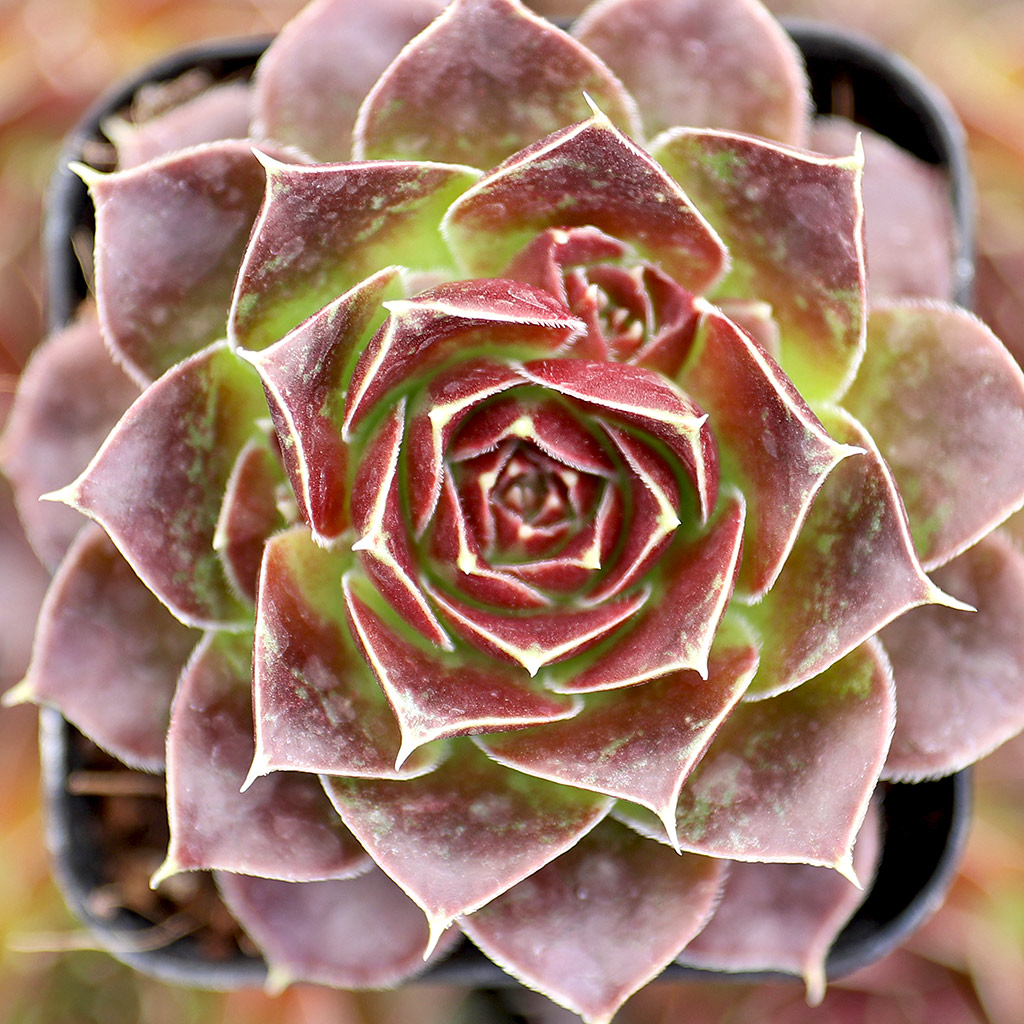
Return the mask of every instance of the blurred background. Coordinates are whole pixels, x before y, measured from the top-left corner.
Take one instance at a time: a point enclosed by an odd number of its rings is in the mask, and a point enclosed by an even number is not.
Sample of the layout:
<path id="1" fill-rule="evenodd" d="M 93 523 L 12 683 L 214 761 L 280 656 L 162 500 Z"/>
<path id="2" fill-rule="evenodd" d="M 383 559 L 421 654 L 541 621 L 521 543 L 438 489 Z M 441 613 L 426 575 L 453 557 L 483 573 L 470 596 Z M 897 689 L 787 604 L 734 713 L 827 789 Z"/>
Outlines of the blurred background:
<path id="1" fill-rule="evenodd" d="M 253 1024 L 486 1024 L 487 1006 L 451 988 L 422 984 L 396 993 L 343 994 L 301 985 L 274 999 L 259 992 L 197 994 L 141 977 L 90 946 L 90 940 L 66 910 L 49 877 L 39 802 L 35 710 L 21 707 L 0 712 L 0 1024 L 213 1024 L 243 1020 Z M 734 986 L 656 985 L 629 1002 L 616 1022 L 634 1024 L 867 1024 L 1021 1024 L 1024 1004 L 1024 740 L 1017 740 L 976 770 L 976 811 L 966 856 L 948 903 L 904 949 L 831 990 L 821 1008 L 807 1009 L 798 985 Z M 5 417 L 20 370 L 42 333 L 44 301 L 39 236 L 42 197 L 62 136 L 110 84 L 167 51 L 202 40 L 272 32 L 300 8 L 303 0 L 0 0 L 0 424 Z M 867 33 L 906 55 L 946 91 L 966 125 L 978 190 L 979 276 L 976 309 L 1019 356 L 1024 355 L 1024 2 L 1020 0 L 779 0 L 768 4 L 775 12 L 823 18 Z M 45 575 L 21 538 L 6 484 L 0 479 L 0 692 L 11 687 L 24 673 Z M 568 15 L 583 5 L 571 0 L 536 0 L 545 13 Z M 576 1020 L 565 1013 L 522 1008 L 528 1020 L 557 1022 Z"/>

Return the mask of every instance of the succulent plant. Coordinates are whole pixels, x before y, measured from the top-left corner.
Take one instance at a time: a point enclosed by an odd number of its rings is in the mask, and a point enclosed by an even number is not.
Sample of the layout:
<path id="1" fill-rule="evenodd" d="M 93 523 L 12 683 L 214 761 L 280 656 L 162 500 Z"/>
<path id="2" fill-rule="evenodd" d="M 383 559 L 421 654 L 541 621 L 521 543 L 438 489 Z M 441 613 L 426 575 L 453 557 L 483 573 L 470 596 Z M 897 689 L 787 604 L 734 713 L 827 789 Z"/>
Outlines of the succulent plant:
<path id="1" fill-rule="evenodd" d="M 251 86 L 216 87 L 147 122 L 112 124 L 120 164 L 111 174 L 79 166 L 96 202 L 95 303 L 41 349 L 25 378 L 4 439 L 4 460 L 37 551 L 55 569 L 27 678 L 9 697 L 48 704 L 127 765 L 166 774 L 171 843 L 154 885 L 181 871 L 214 870 L 226 904 L 268 959 L 273 978 L 348 987 L 394 985 L 449 949 L 461 931 L 508 972 L 591 1021 L 603 1021 L 669 962 L 796 971 L 819 994 L 827 951 L 871 875 L 880 835 L 871 802 L 880 780 L 941 776 L 972 762 L 1024 727 L 1023 557 L 995 528 L 1024 503 L 1024 376 L 989 329 L 941 295 L 949 280 L 906 283 L 883 224 L 873 237 L 869 318 L 863 199 L 874 152 L 916 182 L 925 172 L 875 139 L 813 122 L 796 47 L 755 0 L 603 0 L 564 33 L 513 0 L 315 0 L 270 45 Z"/>

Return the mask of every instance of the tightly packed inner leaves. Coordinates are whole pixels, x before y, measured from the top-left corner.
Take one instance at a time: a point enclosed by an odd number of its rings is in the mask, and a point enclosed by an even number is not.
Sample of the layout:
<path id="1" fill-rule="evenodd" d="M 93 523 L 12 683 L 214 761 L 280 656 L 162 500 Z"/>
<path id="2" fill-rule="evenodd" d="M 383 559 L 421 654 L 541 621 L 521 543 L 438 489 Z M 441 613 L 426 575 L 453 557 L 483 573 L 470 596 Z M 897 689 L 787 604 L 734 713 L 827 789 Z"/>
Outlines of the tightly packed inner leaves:
<path id="1" fill-rule="evenodd" d="M 903 273 L 886 245 L 903 231 L 941 248 L 946 235 L 940 182 L 880 139 L 814 120 L 794 44 L 754 0 L 604 0 L 564 33 L 512 0 L 315 0 L 272 43 L 252 81 L 212 87 L 151 120 L 110 125 L 120 162 L 113 174 L 80 167 L 96 205 L 95 301 L 41 349 L 25 378 L 2 447 L 30 538 L 55 571 L 27 678 L 11 697 L 49 704 L 127 765 L 166 774 L 171 844 L 154 884 L 180 871 L 214 870 L 225 902 L 267 958 L 273 977 L 349 987 L 398 984 L 464 934 L 513 976 L 596 1023 L 671 962 L 800 973 L 818 995 L 827 951 L 871 878 L 880 838 L 873 797 L 880 780 L 937 777 L 970 764 L 1024 726 L 1023 558 L 995 528 L 1024 503 L 1024 376 L 989 330 L 948 301 L 948 258 L 934 281 Z M 865 228 L 864 192 L 912 188 L 920 222 Z"/>

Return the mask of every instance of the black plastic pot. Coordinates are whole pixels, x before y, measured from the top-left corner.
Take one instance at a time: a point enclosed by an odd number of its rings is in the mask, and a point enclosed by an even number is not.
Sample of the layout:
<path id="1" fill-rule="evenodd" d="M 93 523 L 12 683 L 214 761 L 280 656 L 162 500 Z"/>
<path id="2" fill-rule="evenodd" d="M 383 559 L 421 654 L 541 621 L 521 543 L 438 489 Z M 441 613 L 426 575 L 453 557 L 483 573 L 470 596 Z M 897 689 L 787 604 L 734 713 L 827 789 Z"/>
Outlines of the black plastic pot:
<path id="1" fill-rule="evenodd" d="M 96 820 L 97 797 L 73 793 L 68 783 L 90 755 L 88 745 L 57 711 L 42 710 L 41 745 L 44 785 L 49 811 L 48 837 L 58 880 L 72 909 L 96 932 L 99 941 L 125 962 L 156 977 L 190 986 L 223 989 L 263 983 L 265 963 L 237 949 L 218 959 L 210 959 L 198 935 L 183 936 L 157 949 L 149 948 L 153 923 L 125 909 L 103 910 L 97 897 L 108 880 L 99 855 L 101 841 Z M 923 159 L 947 170 L 958 238 L 954 269 L 956 299 L 969 306 L 973 282 L 972 189 L 960 126 L 943 97 L 904 61 L 862 38 L 816 24 L 793 21 L 786 25 L 806 57 L 818 112 L 851 114 Z M 884 791 L 885 840 L 879 871 L 859 910 L 835 942 L 826 964 L 829 978 L 837 978 L 882 957 L 901 943 L 942 901 L 955 873 L 969 822 L 971 796 L 969 772 L 932 782 L 888 785 Z M 116 90 L 90 111 L 66 142 L 52 184 L 45 233 L 51 327 L 65 325 L 87 291 L 74 241 L 92 228 L 92 210 L 85 186 L 66 166 L 105 140 L 99 124 L 112 113 L 125 108 L 141 85 L 173 79 L 197 67 L 216 80 L 249 74 L 268 40 L 258 39 L 187 51 L 161 62 Z M 433 981 L 489 990 L 518 984 L 465 941 L 447 959 L 422 976 Z M 661 976 L 666 979 L 722 978 L 720 974 L 672 965 Z M 729 980 L 761 980 L 778 974 L 728 974 Z"/>

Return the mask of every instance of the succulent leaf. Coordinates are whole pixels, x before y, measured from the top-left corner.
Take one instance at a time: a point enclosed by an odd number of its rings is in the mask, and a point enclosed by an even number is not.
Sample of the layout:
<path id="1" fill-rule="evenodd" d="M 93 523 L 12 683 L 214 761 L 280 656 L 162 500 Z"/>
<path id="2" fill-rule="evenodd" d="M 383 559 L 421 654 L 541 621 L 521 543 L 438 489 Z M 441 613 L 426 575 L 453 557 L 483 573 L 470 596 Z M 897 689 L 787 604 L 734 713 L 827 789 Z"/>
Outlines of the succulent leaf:
<path id="1" fill-rule="evenodd" d="M 347 877 L 369 869 L 372 863 L 356 840 L 343 827 L 316 778 L 302 773 L 279 772 L 261 779 L 240 794 L 253 757 L 252 674 L 252 636 L 247 634 L 207 633 L 183 674 L 175 700 L 167 747 L 167 800 L 171 837 L 167 857 L 153 883 L 179 871 L 217 869 L 291 881 Z"/>
<path id="2" fill-rule="evenodd" d="M 639 255 L 655 263 L 687 289 L 700 292 L 714 284 L 726 270 L 728 257 L 722 242 L 680 188 L 650 156 L 598 113 L 588 120 L 559 131 L 515 154 L 465 192 L 445 215 L 444 230 L 459 263 L 467 273 L 482 276 L 498 275 L 537 234 L 549 228 L 594 227 L 633 246 Z"/>
<path id="3" fill-rule="evenodd" d="M 563 720 L 579 712 L 578 701 L 546 692 L 523 679 L 521 672 L 489 665 L 453 664 L 435 652 L 413 644 L 358 595 L 358 580 L 343 580 L 347 610 L 352 632 L 386 696 L 402 733 L 402 746 L 395 766 L 399 769 L 410 753 L 432 740 L 479 732 L 518 728 Z"/>
<path id="4" fill-rule="evenodd" d="M 874 307 L 869 324 L 869 341 L 865 364 L 844 403 L 872 434 L 892 471 L 907 509 L 915 544 L 925 568 L 932 569 L 969 547 L 1024 504 L 1024 374 L 990 330 L 968 312 L 936 303 L 904 303 Z"/>
<path id="5" fill-rule="evenodd" d="M 180 363 L 147 389 L 126 412 L 84 472 L 73 483 L 48 497 L 61 500 L 101 523 L 138 575 L 183 623 L 199 627 L 228 626 L 247 620 L 248 615 L 229 585 L 213 545 L 221 504 L 238 454 L 253 432 L 255 419 L 265 407 L 251 371 L 220 342 Z"/>
<path id="6" fill-rule="evenodd" d="M 80 531 L 51 584 L 43 606 L 31 661 L 25 680 L 14 692 L 18 697 L 57 707 L 70 722 L 125 763 L 148 771 L 162 771 L 171 702 L 180 674 L 197 640 L 197 634 L 179 623 L 142 584 L 101 529 L 90 524 Z"/>
<path id="7" fill-rule="evenodd" d="M 348 526 L 348 451 L 342 437 L 341 420 L 346 388 L 356 359 L 384 318 L 381 301 L 398 296 L 398 268 L 385 268 L 349 290 L 268 349 L 258 352 L 241 351 L 241 355 L 252 362 L 262 379 L 292 488 L 300 503 L 301 512 L 319 544 L 337 540 Z"/>
<path id="8" fill-rule="evenodd" d="M 879 643 L 872 639 L 818 676 L 794 689 L 770 699 L 744 702 L 726 719 L 680 793 L 676 815 L 676 833 L 680 849 L 731 860 L 809 864 L 830 867 L 849 878 L 852 874 L 851 851 L 884 763 L 892 735 L 895 705 L 891 670 Z M 663 827 L 647 813 L 625 807 L 614 816 L 666 842 Z"/>
<path id="9" fill-rule="evenodd" d="M 808 1002 L 817 1006 L 825 992 L 825 961 L 831 945 L 863 899 L 863 891 L 846 878 L 826 868 L 812 865 L 747 862 L 731 864 L 723 895 L 710 922 L 679 956 L 679 963 L 720 971 L 780 971 L 802 975 L 807 987 Z M 877 802 L 873 802 L 857 837 L 853 853 L 853 873 L 866 884 L 872 877 L 881 851 L 881 815 Z"/>
<path id="10" fill-rule="evenodd" d="M 678 855 L 642 838 L 610 820 L 605 820 L 569 850 L 462 922 L 464 930 L 476 944 L 514 976 L 580 1015 L 589 1024 L 608 1024 L 623 1001 L 661 971 L 700 929 L 713 909 L 724 872 L 722 862 L 691 855 Z"/>
<path id="11" fill-rule="evenodd" d="M 19 516 L 37 556 L 49 568 L 55 569 L 83 524 L 79 513 L 55 503 L 40 503 L 39 498 L 77 476 L 86 466 L 125 409 L 138 395 L 139 389 L 111 359 L 105 347 L 94 308 L 90 305 L 65 329 L 51 336 L 35 353 L 24 371 L 0 441 L 0 463 L 13 488 Z M 82 380 L 90 381 L 90 388 L 82 388 Z"/>
<path id="12" fill-rule="evenodd" d="M 830 471 L 844 458 L 858 450 L 833 440 L 779 367 L 750 336 L 711 305 L 700 304 L 701 319 L 693 352 L 680 377 L 683 388 L 708 412 L 722 456 L 724 478 L 740 487 L 749 503 L 740 587 L 756 601 L 771 588 L 804 524 L 811 503 Z"/>
<path id="13" fill-rule="evenodd" d="M 948 774 L 981 759 L 1024 727 L 1024 712 L 1020 682 L 1024 668 L 1024 643 L 1014 614 L 1024 600 L 1024 558 L 1008 538 L 998 533 L 991 535 L 935 572 L 936 582 L 978 610 L 973 614 L 942 607 L 916 609 L 884 629 L 880 635 L 893 664 L 899 713 L 885 775 L 891 778 L 916 780 Z"/>
<path id="14" fill-rule="evenodd" d="M 607 0 L 591 7 L 573 26 L 573 35 L 604 60 L 636 98 L 648 139 L 677 125 L 734 130 L 803 146 L 806 142 L 809 109 L 806 75 L 801 56 L 789 36 L 760 3 L 747 0 L 690 0 L 669 3 L 662 0 Z"/>
<path id="15" fill-rule="evenodd" d="M 339 162 L 351 157 L 352 134 L 361 101 L 384 70 L 410 40 L 424 29 L 445 6 L 445 0 L 375 0 L 371 5 L 358 0 L 317 0 L 309 4 L 277 35 L 258 64 L 254 79 L 254 137 L 299 148 L 320 162 Z"/>
<path id="16" fill-rule="evenodd" d="M 607 814 L 611 799 L 507 770 L 464 741 L 453 743 L 450 757 L 431 773 L 413 780 L 396 780 L 326 777 L 325 788 L 345 822 L 381 868 L 425 911 L 434 937 L 459 916 L 474 911 L 573 846 Z"/>
<path id="17" fill-rule="evenodd" d="M 241 450 L 229 477 L 212 544 L 219 555 L 227 579 L 234 591 L 248 601 L 255 603 L 264 544 L 271 535 L 287 525 L 278 503 L 279 485 L 284 482 L 280 464 L 266 442 L 253 437 Z"/>
<path id="18" fill-rule="evenodd" d="M 865 449 L 839 463 L 822 486 L 774 588 L 748 612 L 763 639 L 759 674 L 750 691 L 765 696 L 793 687 L 818 674 L 907 610 L 928 603 L 962 605 L 942 593 L 925 575 L 915 553 L 903 505 L 891 474 L 866 431 L 847 414 L 833 410 L 821 413 L 826 427 L 833 438 Z"/>
<path id="19" fill-rule="evenodd" d="M 421 910 L 382 872 L 375 868 L 357 877 L 297 883 L 217 871 L 217 885 L 230 911 L 268 957 L 271 980 L 281 985 L 297 980 L 345 988 L 378 988 L 391 986 L 427 968 L 428 930 Z M 435 946 L 435 959 L 451 946 L 458 934 L 454 929 Z"/>
<path id="20" fill-rule="evenodd" d="M 254 709 L 256 748 L 248 781 L 273 771 L 288 770 L 386 777 L 404 777 L 431 770 L 440 752 L 423 748 L 408 758 L 400 772 L 395 766 L 401 744 L 400 732 L 376 680 L 367 668 L 349 632 L 341 595 L 341 576 L 352 568 L 351 558 L 317 548 L 303 526 L 272 537 L 265 549 L 257 608 L 254 665 Z"/>
<path id="21" fill-rule="evenodd" d="M 675 809 L 680 789 L 720 725 L 743 694 L 756 669 L 756 650 L 747 644 L 722 642 L 713 654 L 706 680 L 691 670 L 675 672 L 635 687 L 588 696 L 586 706 L 573 718 L 553 725 L 477 738 L 477 744 L 500 763 L 532 775 L 632 801 L 653 810 L 674 835 Z"/>
<path id="22" fill-rule="evenodd" d="M 681 128 L 668 131 L 652 144 L 652 153 L 676 179 L 724 240 L 732 258 L 732 269 L 719 288 L 724 297 L 768 300 L 780 328 L 781 348 L 780 365 L 809 402 L 827 400 L 846 389 L 863 355 L 866 312 L 866 276 L 863 237 L 864 214 L 861 190 L 862 153 L 840 159 L 804 153 L 761 140 L 724 132 Z"/>
<path id="23" fill-rule="evenodd" d="M 96 207 L 96 287 L 99 315 L 104 335 L 115 356 L 139 383 L 145 385 L 184 359 L 224 337 L 234 281 L 264 194 L 264 171 L 245 141 L 222 141 L 176 153 L 134 169 L 90 177 L 90 191 Z"/>
<path id="24" fill-rule="evenodd" d="M 240 347 L 258 351 L 278 341 L 310 316 L 384 266 L 399 265 L 430 271 L 450 266 L 450 256 L 438 232 L 438 225 L 451 202 L 477 179 L 480 173 L 470 168 L 440 164 L 383 161 L 369 164 L 287 165 L 261 153 L 267 176 L 266 196 L 238 274 L 230 315 L 229 338 Z"/>
<path id="25" fill-rule="evenodd" d="M 360 109 L 355 132 L 354 153 L 357 159 L 417 159 L 490 167 L 567 124 L 584 119 L 588 114 L 586 96 L 592 97 L 623 130 L 634 135 L 640 133 L 634 102 L 607 68 L 590 51 L 515 0 L 454 0 L 442 15 L 398 57 L 377 82 Z"/>

